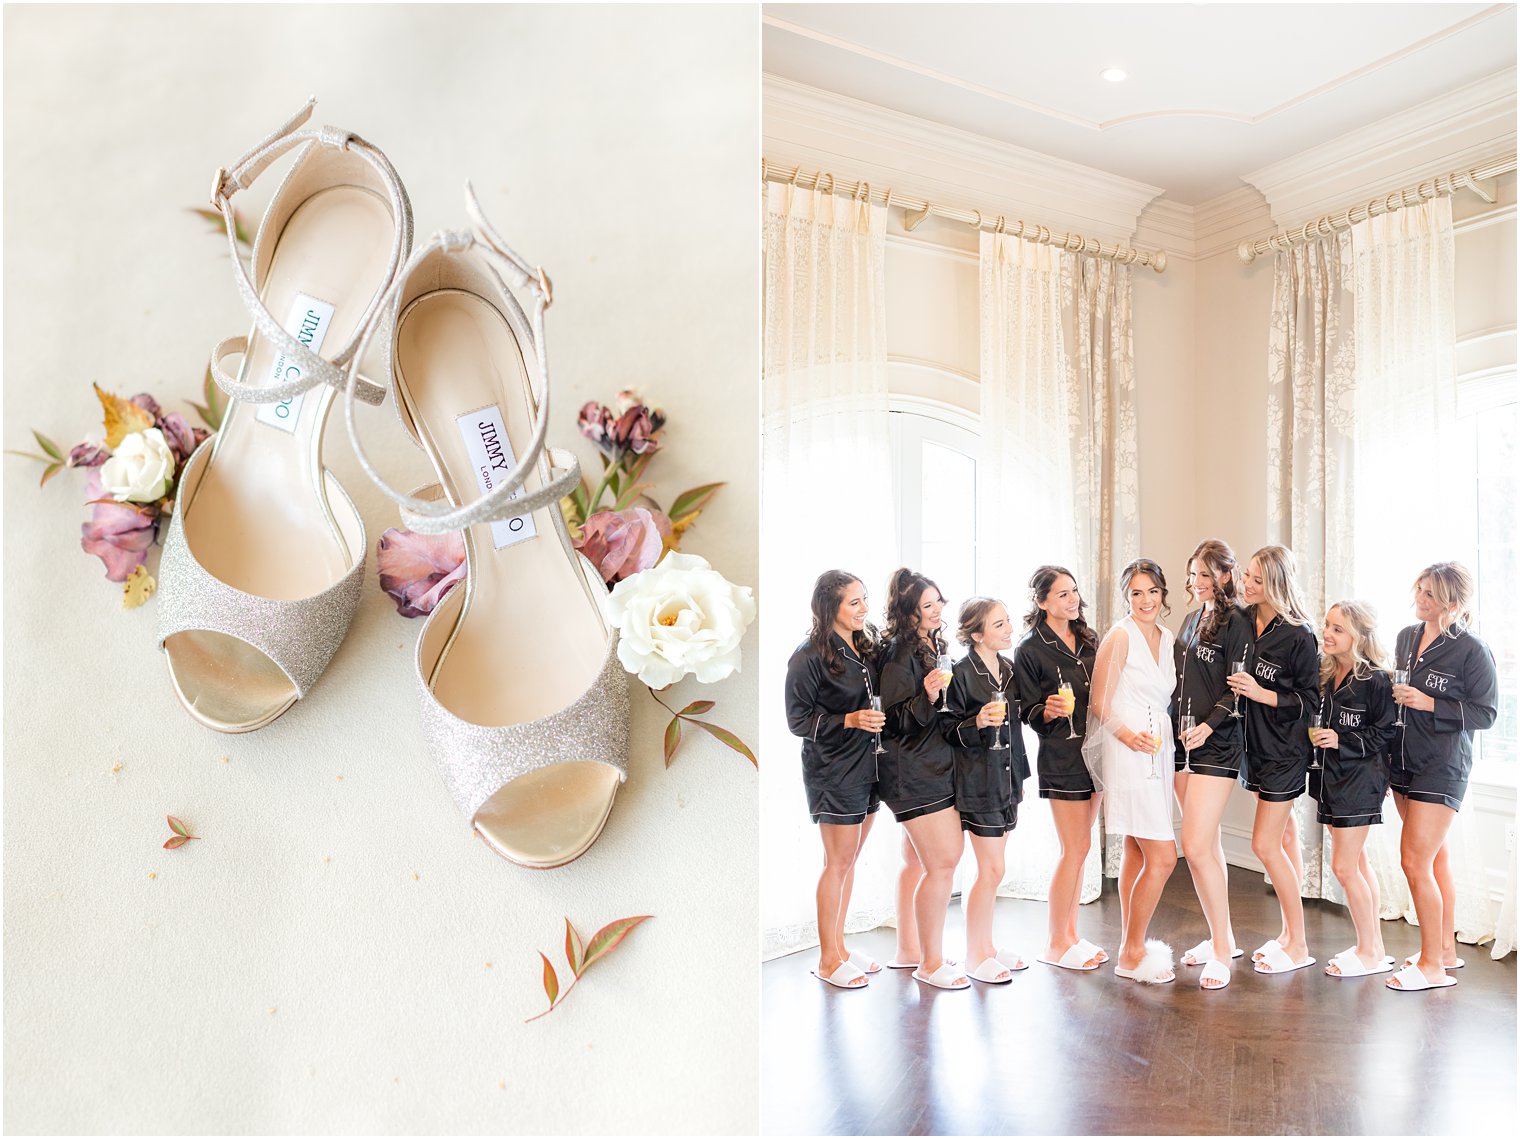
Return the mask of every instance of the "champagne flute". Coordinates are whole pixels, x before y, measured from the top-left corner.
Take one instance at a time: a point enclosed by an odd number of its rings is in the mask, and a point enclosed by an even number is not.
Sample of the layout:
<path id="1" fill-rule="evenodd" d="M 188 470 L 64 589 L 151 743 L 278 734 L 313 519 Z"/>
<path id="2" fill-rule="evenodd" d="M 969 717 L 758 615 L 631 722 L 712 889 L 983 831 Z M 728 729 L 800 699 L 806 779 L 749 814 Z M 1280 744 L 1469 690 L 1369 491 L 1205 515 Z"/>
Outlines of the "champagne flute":
<path id="1" fill-rule="evenodd" d="M 1315 715 L 1307 730 L 1312 749 L 1309 770 L 1314 771 L 1322 770 L 1321 755 L 1321 749 L 1315 741 L 1315 732 L 1326 726 L 1325 702 L 1323 696 L 1320 708 Z"/>
<path id="2" fill-rule="evenodd" d="M 1009 745 L 1002 742 L 1003 728 L 1006 719 L 1008 704 L 1005 694 L 1000 690 L 995 693 L 991 704 L 996 718 L 994 722 L 996 727 L 995 736 L 995 742 L 989 750 L 1008 750 Z"/>
<path id="3" fill-rule="evenodd" d="M 947 710 L 948 688 L 953 675 L 954 658 L 948 654 L 940 654 L 937 658 L 938 669 L 943 675 L 944 686 L 941 692 L 939 710 L 943 711 Z"/>
<path id="4" fill-rule="evenodd" d="M 1179 717 L 1179 733 L 1184 743 L 1185 757 L 1185 767 L 1190 763 L 1190 747 L 1187 743 L 1187 736 L 1196 726 L 1196 718 L 1191 714 L 1189 697 L 1186 706 L 1186 712 Z"/>
<path id="5" fill-rule="evenodd" d="M 1232 673 L 1244 672 L 1246 668 L 1248 649 L 1242 649 L 1239 659 L 1232 663 Z M 1237 691 L 1235 695 L 1234 706 L 1230 714 L 1231 718 L 1243 718 L 1240 709 L 1240 695 Z"/>
<path id="6" fill-rule="evenodd" d="M 1410 681 L 1410 670 L 1407 666 L 1412 661 L 1406 661 L 1406 669 L 1395 669 L 1393 675 L 1393 682 L 1395 686 L 1407 686 Z M 1403 703 L 1399 703 L 1399 713 L 1394 725 L 1398 727 L 1405 727 L 1404 714 L 1405 707 Z"/>
<path id="7" fill-rule="evenodd" d="M 873 692 L 870 696 L 870 707 L 872 711 L 878 713 L 882 711 L 882 704 L 881 697 Z M 875 733 L 875 746 L 872 754 L 878 755 L 883 754 L 887 751 L 882 744 L 882 737 L 879 731 Z"/>
<path id="8" fill-rule="evenodd" d="M 1058 667 L 1058 692 L 1064 703 L 1069 706 L 1067 714 L 1069 725 L 1069 733 L 1067 739 L 1073 739 L 1078 738 L 1075 732 L 1073 718 L 1075 707 L 1074 689 L 1070 683 L 1065 680 L 1063 675 Z"/>

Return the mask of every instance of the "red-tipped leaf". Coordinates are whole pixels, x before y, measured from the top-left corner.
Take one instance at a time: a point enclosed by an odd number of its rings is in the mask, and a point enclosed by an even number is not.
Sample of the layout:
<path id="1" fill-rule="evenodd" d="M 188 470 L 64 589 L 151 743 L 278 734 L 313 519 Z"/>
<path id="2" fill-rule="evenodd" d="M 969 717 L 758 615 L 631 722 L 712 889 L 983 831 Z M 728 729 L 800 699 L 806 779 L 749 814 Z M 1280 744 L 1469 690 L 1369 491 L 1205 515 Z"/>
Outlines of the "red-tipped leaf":
<path id="1" fill-rule="evenodd" d="M 166 818 L 170 829 L 177 835 L 188 838 L 190 834 L 188 827 L 183 821 L 169 814 Z"/>
<path id="2" fill-rule="evenodd" d="M 665 766 L 668 768 L 682 739 L 681 717 L 677 716 L 672 718 L 664 734 L 664 754 Z"/>
<path id="3" fill-rule="evenodd" d="M 691 512 L 703 508 L 715 492 L 726 484 L 719 482 L 693 488 L 679 495 L 670 508 L 669 517 L 674 521 Z"/>
<path id="4" fill-rule="evenodd" d="M 698 726 L 720 741 L 746 758 L 758 769 L 758 761 L 752 751 L 733 732 L 714 724 L 694 719 L 689 722 Z"/>
<path id="5" fill-rule="evenodd" d="M 190 839 L 186 836 L 180 835 L 176 835 L 169 838 L 163 845 L 163 849 L 173 850 L 185 845 Z"/>
<path id="6" fill-rule="evenodd" d="M 546 955 L 541 952 L 540 955 L 543 961 L 543 986 L 552 1007 L 555 1003 L 559 994 L 559 986 L 556 972 Z"/>
<path id="7" fill-rule="evenodd" d="M 578 977 L 582 969 L 582 963 L 584 956 L 584 947 L 579 934 L 575 931 L 568 918 L 566 918 L 565 949 L 566 957 L 573 974 Z"/>
<path id="8" fill-rule="evenodd" d="M 639 924 L 650 919 L 651 915 L 641 915 L 617 920 L 605 926 L 593 936 L 587 946 L 583 971 L 598 959 L 607 955 L 621 943 L 631 930 Z"/>
<path id="9" fill-rule="evenodd" d="M 715 702 L 711 700 L 699 700 L 691 703 L 681 710 L 677 715 L 681 716 L 698 715 L 708 712 L 715 706 Z"/>

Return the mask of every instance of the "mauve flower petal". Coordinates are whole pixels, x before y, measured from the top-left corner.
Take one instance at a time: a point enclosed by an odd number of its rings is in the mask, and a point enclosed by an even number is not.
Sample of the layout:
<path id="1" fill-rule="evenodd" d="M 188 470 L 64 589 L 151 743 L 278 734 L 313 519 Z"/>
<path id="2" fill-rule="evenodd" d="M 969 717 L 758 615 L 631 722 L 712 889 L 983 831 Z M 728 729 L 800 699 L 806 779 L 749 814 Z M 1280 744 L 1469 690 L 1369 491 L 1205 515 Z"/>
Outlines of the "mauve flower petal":
<path id="1" fill-rule="evenodd" d="M 81 525 L 82 536 L 81 545 L 86 552 L 100 558 L 106 567 L 108 580 L 118 582 L 125 581 L 132 571 L 146 561 L 146 553 L 156 534 L 157 511 L 140 511 L 124 504 L 98 502 L 93 508 L 91 521 Z"/>
<path id="2" fill-rule="evenodd" d="M 426 590 L 411 597 L 406 606 L 400 609 L 403 616 L 412 617 L 427 616 L 455 585 L 464 580 L 466 576 L 466 566 L 462 563 L 451 572 L 441 577 Z"/>
<path id="3" fill-rule="evenodd" d="M 76 445 L 69 453 L 68 465 L 73 468 L 94 468 L 104 463 L 109 456 L 111 452 L 101 444 L 85 441 Z"/>
<path id="4" fill-rule="evenodd" d="M 146 412 L 156 420 L 161 416 L 161 408 L 157 401 L 149 393 L 138 393 L 128 401 Z"/>
<path id="5" fill-rule="evenodd" d="M 426 616 L 452 585 L 464 577 L 464 546 L 462 534 L 458 532 L 442 535 L 421 535 L 401 528 L 390 528 L 383 533 L 377 545 L 377 563 L 381 588 L 396 601 L 399 614 L 406 617 Z"/>
<path id="6" fill-rule="evenodd" d="M 188 421 L 179 413 L 172 413 L 161 418 L 157 424 L 170 448 L 181 464 L 194 450 L 198 442 Z"/>

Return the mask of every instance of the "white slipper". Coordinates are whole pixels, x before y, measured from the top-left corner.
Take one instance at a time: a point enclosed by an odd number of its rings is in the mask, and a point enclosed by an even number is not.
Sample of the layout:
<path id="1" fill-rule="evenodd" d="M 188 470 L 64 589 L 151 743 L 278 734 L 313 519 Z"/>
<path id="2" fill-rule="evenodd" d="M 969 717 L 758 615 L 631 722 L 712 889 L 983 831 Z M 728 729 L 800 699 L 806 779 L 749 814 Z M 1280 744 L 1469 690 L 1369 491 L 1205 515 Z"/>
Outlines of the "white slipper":
<path id="1" fill-rule="evenodd" d="M 1466 962 L 1459 956 L 1455 964 L 1442 966 L 1448 971 L 1464 968 Z M 1419 952 L 1405 959 L 1405 966 L 1417 965 L 1421 955 Z"/>
<path id="2" fill-rule="evenodd" d="M 920 963 L 916 962 L 904 962 L 895 958 L 886 963 L 886 968 L 893 969 L 903 969 L 916 970 Z"/>
<path id="3" fill-rule="evenodd" d="M 1166 984 L 1175 981 L 1172 950 L 1166 943 L 1154 939 L 1146 941 L 1144 954 L 1141 961 L 1134 970 L 1126 970 L 1116 965 L 1114 972 L 1115 976 L 1145 984 Z"/>
<path id="4" fill-rule="evenodd" d="M 1387 987 L 1396 991 L 1419 991 L 1449 987 L 1457 983 L 1455 978 L 1443 975 L 1442 982 L 1430 982 L 1416 965 L 1407 965 L 1384 983 Z M 1392 983 L 1398 981 L 1398 986 Z"/>
<path id="5" fill-rule="evenodd" d="M 996 954 L 996 959 L 1000 964 L 1011 972 L 1016 972 L 1028 969 L 1028 963 L 1019 955 L 1005 951 Z"/>
<path id="6" fill-rule="evenodd" d="M 1212 991 L 1229 986 L 1231 978 L 1231 970 L 1228 965 L 1216 959 L 1211 959 L 1204 963 L 1200 976 L 1199 988 Z M 1214 985 L 1204 984 L 1210 980 L 1220 982 Z"/>
<path id="7" fill-rule="evenodd" d="M 1270 952 L 1275 949 L 1281 950 L 1281 946 L 1277 939 L 1270 939 L 1251 954 L 1253 962 L 1259 961 Z"/>
<path id="8" fill-rule="evenodd" d="M 816 969 L 810 970 L 812 974 L 831 986 L 848 989 L 866 988 L 868 982 L 856 983 L 856 978 L 865 979 L 865 973 L 847 960 L 841 964 L 833 973 L 827 976 L 821 975 Z"/>
<path id="9" fill-rule="evenodd" d="M 987 958 L 968 974 L 972 979 L 991 984 L 1000 984 L 1012 982 L 1012 972 L 995 958 Z"/>
<path id="10" fill-rule="evenodd" d="M 1085 963 L 1094 957 L 1093 947 L 1084 948 L 1083 943 L 1079 941 L 1068 948 L 1059 960 L 1051 960 L 1043 956 L 1037 958 L 1040 962 L 1060 968 L 1077 971 L 1091 971 L 1100 967 L 1101 962 L 1090 965 Z"/>
<path id="11" fill-rule="evenodd" d="M 1325 971 L 1327 976 L 1338 978 L 1360 977 L 1393 971 L 1393 962 L 1391 958 L 1384 958 L 1376 968 L 1366 968 L 1354 950 L 1347 950 L 1332 959 L 1329 964 L 1335 965 L 1339 972 L 1331 973 L 1328 964 Z"/>
<path id="12" fill-rule="evenodd" d="M 913 971 L 912 976 L 916 979 L 933 987 L 944 989 L 964 989 L 970 987 L 970 982 L 961 971 L 949 962 L 945 962 L 931 974 L 923 974 L 921 966 Z"/>
<path id="13" fill-rule="evenodd" d="M 1260 960 L 1256 962 L 1255 969 L 1258 973 L 1269 974 L 1287 973 L 1314 965 L 1317 960 L 1311 955 L 1301 962 L 1296 962 L 1274 941 L 1274 947 Z"/>
<path id="14" fill-rule="evenodd" d="M 1206 938 L 1197 945 L 1185 952 L 1181 959 L 1184 966 L 1198 966 L 1207 964 L 1210 960 L 1214 960 L 1211 940 Z M 1243 957 L 1244 951 L 1237 946 L 1232 955 L 1232 959 Z"/>
<path id="15" fill-rule="evenodd" d="M 850 951 L 849 962 L 865 974 L 873 974 L 881 971 L 882 965 L 873 958 L 866 954 L 858 951 Z"/>
<path id="16" fill-rule="evenodd" d="M 1089 958 L 1097 957 L 1099 966 L 1109 960 L 1109 956 L 1105 949 L 1098 946 L 1085 938 L 1079 938 L 1077 945 L 1083 948 Z"/>

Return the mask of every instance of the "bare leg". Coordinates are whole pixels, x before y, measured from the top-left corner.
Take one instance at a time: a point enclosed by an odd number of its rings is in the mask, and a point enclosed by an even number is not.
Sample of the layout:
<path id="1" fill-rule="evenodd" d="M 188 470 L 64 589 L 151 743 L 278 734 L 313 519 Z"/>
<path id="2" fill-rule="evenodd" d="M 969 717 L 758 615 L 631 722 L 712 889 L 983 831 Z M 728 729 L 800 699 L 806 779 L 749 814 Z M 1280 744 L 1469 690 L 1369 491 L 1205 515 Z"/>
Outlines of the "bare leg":
<path id="1" fill-rule="evenodd" d="M 1005 850 L 1008 836 L 986 837 L 967 832 L 978 866 L 976 880 L 965 896 L 965 908 L 967 935 L 967 966 L 973 967 L 998 954 L 992 931 L 997 890 L 1005 874 Z M 999 975 L 1007 975 L 1006 968 Z"/>
<path id="2" fill-rule="evenodd" d="M 903 866 L 899 874 L 897 893 L 897 943 L 896 960 L 902 963 L 919 962 L 919 935 L 914 905 L 914 897 L 919 883 L 923 875 L 923 868 L 905 825 L 902 841 Z"/>
<path id="3" fill-rule="evenodd" d="M 1441 960 L 1446 969 L 1454 966 L 1457 959 L 1455 924 L 1456 902 L 1456 887 L 1450 864 L 1450 842 L 1444 840 L 1434 859 L 1433 870 L 1443 904 L 1442 950 Z"/>
<path id="4" fill-rule="evenodd" d="M 1082 867 L 1091 845 L 1092 811 L 1089 801 L 1050 799 L 1049 804 L 1061 852 L 1049 886 L 1049 939 L 1044 956 L 1048 961 L 1059 961 L 1064 953 L 1078 940 L 1075 930 L 1075 911 L 1080 895 Z M 1084 963 L 1093 967 L 1099 963 L 1096 957 Z"/>
<path id="5" fill-rule="evenodd" d="M 853 886 L 854 869 L 874 821 L 875 815 L 868 814 L 859 827 L 859 837 L 855 856 L 851 861 L 843 886 L 840 904 L 837 931 L 838 943 L 844 947 L 845 927 Z M 848 951 L 846 947 L 845 954 L 848 959 Z"/>
<path id="6" fill-rule="evenodd" d="M 840 825 L 820 824 L 819 829 L 824 848 L 824 865 L 816 892 L 817 923 L 820 937 L 820 955 L 818 972 L 821 977 L 830 977 L 848 958 L 841 935 L 846 884 L 859 851 L 861 824 Z M 865 977 L 859 977 L 854 983 L 858 985 L 866 984 Z"/>
<path id="7" fill-rule="evenodd" d="M 1403 810 L 1405 823 L 1401 840 L 1401 862 L 1410 890 L 1419 924 L 1421 940 L 1420 958 L 1416 964 L 1430 982 L 1440 982 L 1445 975 L 1442 959 L 1442 943 L 1445 928 L 1444 903 L 1434 870 L 1434 863 L 1456 814 L 1444 805 L 1409 800 Z"/>
<path id="8" fill-rule="evenodd" d="M 1123 836 L 1121 862 L 1118 878 L 1118 883 L 1121 917 L 1121 944 L 1127 936 L 1129 900 L 1135 886 L 1136 879 L 1143 868 L 1144 860 L 1134 839 L 1129 836 Z"/>
<path id="9" fill-rule="evenodd" d="M 1284 831 L 1291 817 L 1292 802 L 1279 803 L 1263 801 L 1258 797 L 1252 840 L 1252 849 L 1271 877 L 1282 913 L 1284 933 L 1278 940 L 1284 951 L 1295 963 L 1308 958 L 1299 879 L 1285 849 Z"/>
<path id="10" fill-rule="evenodd" d="M 1182 838 L 1183 850 L 1199 901 L 1208 925 L 1213 958 L 1228 965 L 1236 949 L 1228 904 L 1228 885 L 1219 827 L 1234 784 L 1233 780 L 1208 776 L 1191 777 L 1183 807 Z"/>
<path id="11" fill-rule="evenodd" d="M 1373 892 L 1369 891 L 1362 870 L 1366 865 L 1365 844 L 1370 828 L 1363 826 L 1351 828 L 1332 828 L 1332 869 L 1344 891 L 1357 934 L 1356 954 L 1363 967 L 1369 969 L 1378 967 L 1385 955 Z M 1332 962 L 1325 971 L 1339 975 L 1341 970 Z"/>
<path id="12" fill-rule="evenodd" d="M 1166 883 L 1176 865 L 1176 849 L 1173 840 L 1136 839 L 1126 836 L 1123 859 L 1140 863 L 1129 875 L 1134 884 L 1128 899 L 1125 936 L 1119 955 L 1119 966 L 1127 970 L 1135 969 L 1143 958 L 1148 927 Z"/>
<path id="13" fill-rule="evenodd" d="M 952 807 L 910 820 L 904 824 L 924 871 L 913 897 L 919 939 L 918 949 L 921 970 L 926 974 L 934 973 L 943 963 L 943 932 L 953 881 L 953 874 L 962 854 L 964 843 L 958 814 Z"/>

